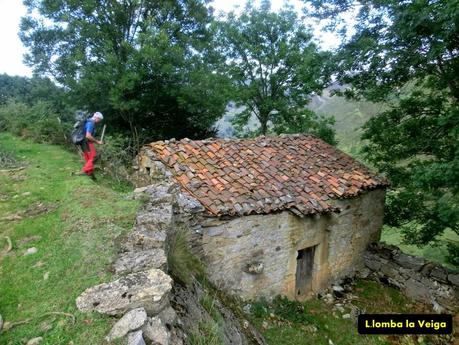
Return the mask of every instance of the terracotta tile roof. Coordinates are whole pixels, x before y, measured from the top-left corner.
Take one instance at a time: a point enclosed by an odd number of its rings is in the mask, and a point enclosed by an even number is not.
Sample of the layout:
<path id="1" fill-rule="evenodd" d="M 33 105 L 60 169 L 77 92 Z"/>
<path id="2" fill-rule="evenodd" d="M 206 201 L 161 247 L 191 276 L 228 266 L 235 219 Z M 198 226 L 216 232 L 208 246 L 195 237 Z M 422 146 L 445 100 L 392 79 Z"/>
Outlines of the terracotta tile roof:
<path id="1" fill-rule="evenodd" d="M 188 139 L 154 142 L 146 147 L 153 151 L 154 155 L 168 167 L 182 187 L 199 200 L 208 211 L 215 215 L 246 215 L 256 213 L 268 213 L 288 209 L 299 215 L 335 211 L 329 199 L 352 197 L 365 190 L 387 186 L 387 181 L 376 175 L 363 165 L 336 148 L 315 137 L 304 135 L 284 135 L 275 137 L 260 137 L 253 139 L 213 139 L 198 141 L 192 141 Z"/>

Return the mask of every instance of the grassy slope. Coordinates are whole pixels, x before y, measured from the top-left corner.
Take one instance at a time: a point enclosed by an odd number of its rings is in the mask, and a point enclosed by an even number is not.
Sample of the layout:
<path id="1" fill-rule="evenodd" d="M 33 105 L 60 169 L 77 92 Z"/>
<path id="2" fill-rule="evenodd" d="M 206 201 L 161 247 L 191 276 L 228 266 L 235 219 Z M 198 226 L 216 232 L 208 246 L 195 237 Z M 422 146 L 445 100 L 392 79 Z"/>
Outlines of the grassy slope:
<path id="1" fill-rule="evenodd" d="M 369 102 L 360 101 L 360 102 L 346 100 L 344 97 L 332 96 L 327 89 L 321 97 L 316 97 L 309 107 L 317 113 L 326 117 L 331 116 L 335 118 L 335 125 L 333 126 L 336 131 L 336 137 L 338 141 L 338 147 L 342 150 L 354 156 L 358 154 L 362 146 L 360 138 L 363 133 L 362 126 L 372 117 L 384 109 L 382 105 Z"/>
<path id="2" fill-rule="evenodd" d="M 441 264 L 452 269 L 458 270 L 458 267 L 447 262 L 448 249 L 447 246 L 448 242 L 455 242 L 459 243 L 459 236 L 451 230 L 446 230 L 441 236 L 437 237 L 438 245 L 427 245 L 419 247 L 414 245 L 403 244 L 403 237 L 398 228 L 384 226 L 381 235 L 381 241 L 397 246 L 404 252 L 412 255 L 421 256 L 427 259 Z"/>
<path id="3" fill-rule="evenodd" d="M 77 156 L 56 146 L 36 144 L 25 142 L 6 134 L 0 134 L 0 147 L 20 157 L 27 165 L 26 169 L 16 174 L 0 173 L 0 194 L 5 200 L 0 201 L 0 219 L 19 211 L 37 209 L 37 203 L 42 203 L 51 207 L 51 212 L 28 217 L 18 221 L 0 221 L 0 249 L 5 244 L 3 236 L 10 236 L 14 246 L 12 251 L 6 255 L 0 254 L 0 313 L 5 321 L 13 322 L 29 318 L 35 318 L 49 311 L 67 312 L 77 316 L 74 326 L 70 319 L 62 316 L 47 316 L 13 328 L 0 335 L 0 344 L 20 344 L 25 340 L 40 336 L 44 338 L 43 344 L 93 344 L 101 344 L 115 319 L 95 314 L 83 314 L 78 312 L 75 305 L 75 299 L 83 290 L 98 283 L 108 281 L 111 277 L 108 268 L 116 253 L 114 239 L 124 234 L 132 227 L 137 207 L 137 201 L 128 200 L 119 192 L 83 177 L 71 177 L 70 172 L 79 170 L 81 165 Z M 24 252 L 31 247 L 37 247 L 38 253 L 24 257 Z M 21 245 L 24 240 L 33 239 L 32 235 L 41 237 Z M 43 276 L 48 272 L 49 277 L 46 281 Z M 21 195 L 27 192 L 31 195 Z"/>

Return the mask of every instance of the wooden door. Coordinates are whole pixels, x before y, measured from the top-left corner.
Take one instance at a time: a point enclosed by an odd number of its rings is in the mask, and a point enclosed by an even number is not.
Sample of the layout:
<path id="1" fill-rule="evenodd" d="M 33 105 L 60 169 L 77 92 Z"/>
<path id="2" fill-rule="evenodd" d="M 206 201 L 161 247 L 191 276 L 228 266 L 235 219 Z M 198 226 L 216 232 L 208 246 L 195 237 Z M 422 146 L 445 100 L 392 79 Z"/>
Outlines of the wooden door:
<path id="1" fill-rule="evenodd" d="M 296 278 L 296 285 L 295 292 L 296 296 L 300 296 L 304 295 L 309 292 L 312 288 L 312 276 L 314 261 L 315 245 L 298 251 L 297 261 Z"/>

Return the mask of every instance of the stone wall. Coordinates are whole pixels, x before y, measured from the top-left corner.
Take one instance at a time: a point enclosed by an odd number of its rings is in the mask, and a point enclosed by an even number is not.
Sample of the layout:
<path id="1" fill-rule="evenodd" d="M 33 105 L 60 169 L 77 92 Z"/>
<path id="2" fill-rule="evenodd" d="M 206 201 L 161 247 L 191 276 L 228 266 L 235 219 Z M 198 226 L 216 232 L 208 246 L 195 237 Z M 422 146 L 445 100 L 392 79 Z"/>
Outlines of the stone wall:
<path id="1" fill-rule="evenodd" d="M 396 247 L 379 243 L 371 245 L 365 255 L 365 266 L 370 270 L 378 277 L 399 288 L 409 297 L 427 304 L 431 306 L 438 312 L 446 311 L 453 312 L 457 311 L 459 306 L 459 272 L 450 270 L 440 265 L 427 261 L 423 258 L 406 254 L 402 252 Z M 368 273 L 362 272 L 365 277 Z"/>
<path id="2" fill-rule="evenodd" d="M 383 225 L 385 194 L 385 189 L 379 189 L 361 194 L 356 198 L 337 200 L 333 203 L 342 210 L 339 214 L 332 215 L 333 218 L 328 228 L 329 250 L 329 263 L 331 280 L 334 282 L 338 281 L 345 276 L 354 276 L 356 271 L 364 265 L 364 255 L 369 244 L 373 242 L 378 242 L 380 237 L 380 231 Z"/>
<path id="3" fill-rule="evenodd" d="M 326 215 L 317 215 L 301 218 L 287 211 L 265 215 L 253 215 L 225 220 L 216 218 L 194 217 L 193 244 L 203 259 L 211 281 L 223 290 L 246 299 L 251 299 L 263 296 L 269 298 L 281 294 L 293 299 L 304 299 L 310 295 L 296 296 L 295 291 L 296 270 L 298 250 L 315 246 L 311 295 L 348 275 L 352 275 L 364 265 L 363 256 L 367 246 L 371 241 L 378 240 L 382 223 L 384 198 L 384 190 L 373 190 L 352 199 L 339 200 L 335 203 L 344 211 L 338 214 Z"/>
<path id="4" fill-rule="evenodd" d="M 119 256 L 112 267 L 116 279 L 110 282 L 97 285 L 87 289 L 76 300 L 77 308 L 83 312 L 96 312 L 112 315 L 121 316 L 105 339 L 109 342 L 125 336 L 128 345 L 190 345 L 189 334 L 200 335 L 199 322 L 212 322 L 212 317 L 206 309 L 201 306 L 200 297 L 207 291 L 196 282 L 191 286 L 185 287 L 175 283 L 169 275 L 167 259 L 170 238 L 179 227 L 188 226 L 183 221 L 187 215 L 203 212 L 202 206 L 195 200 L 180 192 L 177 184 L 168 177 L 155 170 L 155 176 L 143 177 L 143 183 L 151 184 L 134 190 L 134 197 L 142 199 L 144 203 L 137 214 L 134 228 L 121 243 Z M 225 322 L 218 326 L 224 345 L 266 345 L 264 339 L 247 320 L 236 317 L 230 308 L 215 297 L 215 310 L 221 314 Z"/>
<path id="5" fill-rule="evenodd" d="M 105 339 L 109 342 L 125 336 L 128 345 L 143 345 L 147 344 L 164 345 L 181 345 L 186 344 L 181 333 L 175 327 L 178 318 L 174 310 L 170 305 L 171 294 L 173 283 L 172 279 L 168 274 L 168 268 L 166 256 L 166 244 L 167 234 L 171 230 L 173 219 L 173 206 L 178 189 L 176 185 L 170 181 L 164 180 L 152 186 L 136 190 L 134 196 L 139 198 L 141 194 L 146 201 L 137 214 L 135 225 L 127 237 L 121 244 L 120 253 L 112 268 L 115 275 L 115 280 L 88 288 L 76 300 L 76 305 L 81 312 L 96 312 L 112 315 L 122 316 L 114 325 Z"/>

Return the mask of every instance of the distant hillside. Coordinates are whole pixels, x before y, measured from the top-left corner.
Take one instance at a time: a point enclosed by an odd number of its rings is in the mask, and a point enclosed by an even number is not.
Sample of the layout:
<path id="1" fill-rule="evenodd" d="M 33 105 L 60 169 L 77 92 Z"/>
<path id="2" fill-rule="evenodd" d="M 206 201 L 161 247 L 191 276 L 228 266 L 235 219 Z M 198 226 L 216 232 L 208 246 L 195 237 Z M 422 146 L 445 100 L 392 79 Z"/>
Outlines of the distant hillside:
<path id="1" fill-rule="evenodd" d="M 326 116 L 333 116 L 336 122 L 334 126 L 337 138 L 339 142 L 338 146 L 345 151 L 351 153 L 360 147 L 360 137 L 362 133 L 362 125 L 372 117 L 378 113 L 384 110 L 384 105 L 367 102 L 348 101 L 344 97 L 334 96 L 330 95 L 331 89 L 336 87 L 333 86 L 325 90 L 321 96 L 315 96 L 308 107 L 319 114 Z"/>
<path id="2" fill-rule="evenodd" d="M 336 88 L 335 84 L 323 91 L 322 95 L 313 97 L 308 107 L 319 114 L 326 116 L 333 116 L 337 122 L 334 125 L 339 143 L 338 146 L 345 151 L 350 153 L 355 152 L 360 146 L 360 137 L 362 133 L 361 127 L 366 121 L 379 112 L 383 110 L 383 105 L 366 102 L 361 102 L 347 101 L 344 97 L 331 96 L 331 90 Z M 233 137 L 235 134 L 231 121 L 237 113 L 241 112 L 244 108 L 236 108 L 233 103 L 227 106 L 227 113 L 216 123 L 219 137 Z M 258 120 L 253 116 L 248 124 L 247 128 L 251 130 L 258 126 Z"/>

